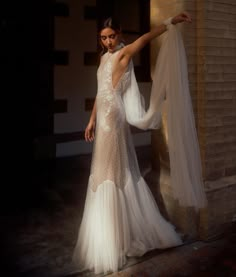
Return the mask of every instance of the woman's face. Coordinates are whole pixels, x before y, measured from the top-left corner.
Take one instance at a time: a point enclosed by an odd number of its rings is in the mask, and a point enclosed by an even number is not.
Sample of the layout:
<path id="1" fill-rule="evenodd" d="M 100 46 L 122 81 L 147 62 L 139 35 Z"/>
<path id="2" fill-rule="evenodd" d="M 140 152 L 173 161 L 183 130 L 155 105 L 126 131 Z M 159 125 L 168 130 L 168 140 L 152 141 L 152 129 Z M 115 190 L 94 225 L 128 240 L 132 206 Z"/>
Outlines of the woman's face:
<path id="1" fill-rule="evenodd" d="M 105 28 L 101 31 L 100 36 L 101 42 L 106 49 L 110 52 L 113 52 L 118 44 L 119 44 L 119 34 L 117 34 L 117 32 L 110 28 Z"/>

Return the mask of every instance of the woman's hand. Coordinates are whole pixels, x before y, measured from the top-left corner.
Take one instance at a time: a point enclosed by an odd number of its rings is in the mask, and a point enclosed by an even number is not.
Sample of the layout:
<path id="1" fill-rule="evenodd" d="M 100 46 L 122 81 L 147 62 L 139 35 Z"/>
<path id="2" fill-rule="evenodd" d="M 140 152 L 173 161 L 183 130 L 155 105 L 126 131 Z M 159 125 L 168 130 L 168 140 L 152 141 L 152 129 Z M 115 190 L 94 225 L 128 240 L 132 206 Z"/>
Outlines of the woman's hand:
<path id="1" fill-rule="evenodd" d="M 85 138 L 86 142 L 92 142 L 94 140 L 95 136 L 95 122 L 89 122 L 85 130 Z"/>
<path id="2" fill-rule="evenodd" d="M 185 22 L 191 23 L 192 22 L 191 15 L 190 17 L 189 13 L 185 12 L 183 12 L 179 14 L 172 18 L 172 19 L 171 23 L 174 24 Z"/>

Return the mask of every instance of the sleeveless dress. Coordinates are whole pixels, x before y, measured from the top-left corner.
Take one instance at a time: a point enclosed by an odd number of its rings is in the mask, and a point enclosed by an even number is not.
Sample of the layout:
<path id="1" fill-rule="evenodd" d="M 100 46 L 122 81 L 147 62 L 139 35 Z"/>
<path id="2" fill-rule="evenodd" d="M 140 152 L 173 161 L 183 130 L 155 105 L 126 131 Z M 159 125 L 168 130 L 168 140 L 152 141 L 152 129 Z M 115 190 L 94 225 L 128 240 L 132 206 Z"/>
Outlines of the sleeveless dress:
<path id="1" fill-rule="evenodd" d="M 88 186 L 84 212 L 73 257 L 74 264 L 80 270 L 90 269 L 97 273 L 115 272 L 125 264 L 127 256 L 140 256 L 149 251 L 156 248 L 168 248 L 182 244 L 180 236 L 175 232 L 175 228 L 163 218 L 151 193 L 140 172 L 130 131 L 129 124 L 127 123 L 123 97 L 131 81 L 132 61 L 114 88 L 112 82 L 113 64 L 119 50 L 111 54 L 107 52 L 102 58 L 97 74 L 98 84 L 98 90 L 96 98 L 96 105 L 97 115 L 95 139 L 93 151 L 92 163 Z"/>

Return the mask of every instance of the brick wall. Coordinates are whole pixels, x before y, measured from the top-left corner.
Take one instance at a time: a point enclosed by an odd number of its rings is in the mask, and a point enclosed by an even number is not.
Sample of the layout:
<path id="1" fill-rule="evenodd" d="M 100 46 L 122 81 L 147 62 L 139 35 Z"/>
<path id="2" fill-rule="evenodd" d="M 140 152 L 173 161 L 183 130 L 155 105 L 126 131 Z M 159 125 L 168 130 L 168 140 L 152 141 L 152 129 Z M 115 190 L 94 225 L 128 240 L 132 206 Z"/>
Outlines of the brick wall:
<path id="1" fill-rule="evenodd" d="M 204 139 L 204 171 L 205 183 L 209 201 L 208 228 L 208 235 L 215 235 L 223 231 L 225 227 L 231 223 L 236 213 L 236 2 L 233 0 L 205 1 L 204 5 L 199 5 L 198 13 L 202 15 L 203 38 L 199 47 L 204 56 L 202 67 L 205 69 L 201 79 L 204 83 L 204 95 L 203 100 L 204 118 L 199 126 Z"/>
<path id="2" fill-rule="evenodd" d="M 204 6 L 205 21 L 204 32 L 205 38 L 199 46 L 204 55 L 204 66 L 205 72 L 203 79 L 205 86 L 204 104 L 203 109 L 205 109 L 205 119 L 201 125 L 205 134 L 205 176 L 206 180 L 216 180 L 220 178 L 229 176 L 236 175 L 236 2 L 233 0 L 229 1 L 207 1 Z"/>
<path id="3" fill-rule="evenodd" d="M 176 1 L 172 0 L 164 1 L 151 0 L 153 24 L 158 24 L 165 18 L 173 15 L 183 10 L 188 10 L 191 14 L 193 19 L 193 23 L 180 26 L 183 36 L 188 59 L 189 81 L 200 147 L 202 162 L 204 182 L 209 204 L 208 210 L 202 213 L 201 228 L 204 229 L 204 237 L 211 237 L 220 233 L 235 220 L 236 210 L 236 0 L 220 0 Z M 153 143 L 157 143 L 158 137 L 157 135 Z M 155 50 L 151 54 L 156 55 Z"/>

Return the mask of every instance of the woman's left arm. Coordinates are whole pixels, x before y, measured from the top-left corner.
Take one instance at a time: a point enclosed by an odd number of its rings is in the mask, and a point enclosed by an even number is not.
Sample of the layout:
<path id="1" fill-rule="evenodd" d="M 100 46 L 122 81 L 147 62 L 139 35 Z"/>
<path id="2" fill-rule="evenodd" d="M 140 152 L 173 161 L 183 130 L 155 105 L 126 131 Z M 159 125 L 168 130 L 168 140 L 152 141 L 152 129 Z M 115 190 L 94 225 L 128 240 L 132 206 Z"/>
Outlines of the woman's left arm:
<path id="1" fill-rule="evenodd" d="M 160 25 L 151 30 L 150 32 L 146 33 L 140 37 L 132 43 L 126 46 L 123 51 L 122 55 L 125 59 L 125 56 L 129 60 L 137 53 L 148 43 L 153 39 L 157 37 L 166 31 L 168 27 L 167 26 L 167 25 L 163 23 L 163 24 Z M 183 12 L 170 19 L 172 20 L 171 21 L 170 24 L 175 24 L 183 22 L 192 22 L 190 15 L 187 12 Z"/>

